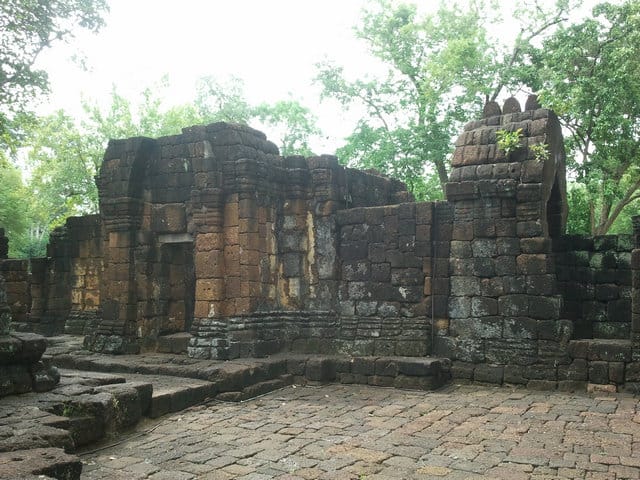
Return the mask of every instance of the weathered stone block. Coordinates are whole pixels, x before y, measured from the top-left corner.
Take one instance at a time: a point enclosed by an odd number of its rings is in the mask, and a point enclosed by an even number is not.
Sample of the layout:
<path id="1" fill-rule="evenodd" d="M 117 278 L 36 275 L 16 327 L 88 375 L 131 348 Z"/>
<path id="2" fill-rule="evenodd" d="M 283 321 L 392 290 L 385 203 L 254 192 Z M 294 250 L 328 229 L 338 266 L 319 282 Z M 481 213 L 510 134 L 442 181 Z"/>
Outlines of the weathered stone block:
<path id="1" fill-rule="evenodd" d="M 336 364 L 329 358 L 311 358 L 306 362 L 305 371 L 305 376 L 309 381 L 327 382 L 334 381 L 336 377 Z"/>
<path id="2" fill-rule="evenodd" d="M 474 259 L 473 266 L 473 275 L 480 277 L 494 277 L 496 274 L 495 262 L 492 258 L 480 257 Z"/>
<path id="3" fill-rule="evenodd" d="M 574 359 L 570 364 L 566 365 L 558 365 L 558 379 L 561 380 L 586 381 L 588 378 L 588 365 L 586 359 Z"/>
<path id="4" fill-rule="evenodd" d="M 517 266 L 517 270 L 519 274 L 530 275 L 538 275 L 552 273 L 554 272 L 554 266 L 550 256 L 543 254 L 521 254 L 516 258 Z"/>
<path id="5" fill-rule="evenodd" d="M 518 221 L 516 227 L 516 232 L 519 237 L 535 237 L 539 236 L 543 234 L 543 229 L 541 224 L 539 220 L 531 220 L 529 221 Z"/>
<path id="6" fill-rule="evenodd" d="M 538 352 L 536 340 L 500 339 L 487 339 L 485 346 L 485 357 L 487 361 L 491 363 L 502 364 L 529 365 L 535 363 L 538 358 Z"/>
<path id="7" fill-rule="evenodd" d="M 451 297 L 449 300 L 449 308 L 448 306 L 449 317 L 453 319 L 456 318 L 468 318 L 471 313 L 471 297 Z"/>
<path id="8" fill-rule="evenodd" d="M 498 303 L 495 298 L 485 297 L 473 297 L 471 300 L 471 317 L 484 317 L 497 315 L 498 311 Z"/>
<path id="9" fill-rule="evenodd" d="M 498 310 L 500 315 L 510 317 L 527 316 L 529 311 L 529 296 L 525 295 L 516 294 L 512 295 L 505 295 L 498 298 Z"/>
<path id="10" fill-rule="evenodd" d="M 589 362 L 588 373 L 588 378 L 590 383 L 599 384 L 609 384 L 608 362 L 598 361 Z"/>
<path id="11" fill-rule="evenodd" d="M 611 362 L 627 362 L 631 361 L 631 344 L 626 340 L 619 341 L 613 340 L 593 340 L 588 343 L 588 360 L 599 360 Z"/>
<path id="12" fill-rule="evenodd" d="M 498 317 L 483 317 L 481 318 L 452 318 L 450 321 L 450 334 L 464 339 L 502 338 L 503 324 L 502 318 Z"/>
<path id="13" fill-rule="evenodd" d="M 603 301 L 607 301 L 614 300 L 619 298 L 620 289 L 617 285 L 613 284 L 604 284 L 600 285 L 595 285 L 595 296 L 596 300 Z"/>
<path id="14" fill-rule="evenodd" d="M 475 259 L 469 258 L 452 258 L 449 260 L 450 270 L 450 274 L 454 276 L 472 276 L 474 273 Z"/>
<path id="15" fill-rule="evenodd" d="M 500 238 L 496 239 L 496 249 L 497 255 L 502 255 L 515 256 L 521 253 L 520 244 L 520 240 L 517 238 L 507 237 L 505 238 Z"/>
<path id="16" fill-rule="evenodd" d="M 562 300 L 561 296 L 531 296 L 529 300 L 529 315 L 536 319 L 551 319 L 558 318 L 561 310 Z"/>
<path id="17" fill-rule="evenodd" d="M 351 373 L 355 374 L 366 375 L 374 375 L 377 357 L 354 357 L 351 361 L 350 369 Z"/>
<path id="18" fill-rule="evenodd" d="M 477 277 L 467 276 L 458 276 L 456 277 L 451 277 L 450 281 L 451 287 L 451 295 L 456 296 L 475 296 L 480 294 L 480 281 Z"/>
<path id="19" fill-rule="evenodd" d="M 483 364 L 477 365 L 474 371 L 474 381 L 479 382 L 495 384 L 502 384 L 504 375 L 504 366 L 500 365 Z"/>
<path id="20" fill-rule="evenodd" d="M 504 365 L 503 380 L 506 385 L 507 384 L 526 385 L 528 379 L 526 376 L 526 367 L 519 365 Z"/>
<path id="21" fill-rule="evenodd" d="M 526 339 L 537 339 L 537 330 L 538 324 L 534 319 L 527 317 L 516 317 L 514 318 L 507 318 L 504 320 L 503 331 L 503 337 L 509 339 L 521 340 Z"/>

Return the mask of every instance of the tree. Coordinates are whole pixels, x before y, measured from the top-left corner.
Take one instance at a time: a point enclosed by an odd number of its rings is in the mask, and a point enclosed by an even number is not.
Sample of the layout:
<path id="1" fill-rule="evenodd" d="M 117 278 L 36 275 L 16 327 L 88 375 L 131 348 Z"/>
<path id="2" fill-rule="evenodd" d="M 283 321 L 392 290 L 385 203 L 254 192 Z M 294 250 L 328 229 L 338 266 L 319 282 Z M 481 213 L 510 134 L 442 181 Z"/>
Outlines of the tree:
<path id="1" fill-rule="evenodd" d="M 333 98 L 346 107 L 357 104 L 365 109 L 366 115 L 347 139 L 347 144 L 338 153 L 346 163 L 367 168 L 374 168 L 406 182 L 409 188 L 420 199 L 441 197 L 444 185 L 448 178 L 448 163 L 454 137 L 458 134 L 464 122 L 476 116 L 487 100 L 496 98 L 506 90 L 512 92 L 521 86 L 525 78 L 526 46 L 540 38 L 561 22 L 570 7 L 568 1 L 561 1 L 552 8 L 533 7 L 516 12 L 522 19 L 520 32 L 511 47 L 490 41 L 485 25 L 498 22 L 498 18 L 487 17 L 484 12 L 494 15 L 498 10 L 495 5 L 489 7 L 481 0 L 461 7 L 457 2 L 441 3 L 434 14 L 419 16 L 415 5 L 398 5 L 388 0 L 379 0 L 364 13 L 361 22 L 355 29 L 356 35 L 366 43 L 372 55 L 386 67 L 386 75 L 381 78 L 363 78 L 351 81 L 347 79 L 343 68 L 329 63 L 320 64 L 317 79 L 323 88 L 323 97 Z"/>
<path id="2" fill-rule="evenodd" d="M 27 196 L 20 173 L 14 166 L 7 164 L 4 168 L 0 168 L 0 224 L 6 231 L 7 236 L 10 238 L 18 237 L 24 234 L 27 228 L 27 203 L 25 199 Z M 10 242 L 10 247 L 13 251 L 15 245 Z"/>
<path id="3" fill-rule="evenodd" d="M 245 97 L 244 88 L 244 82 L 240 79 L 236 77 L 231 77 L 225 83 L 211 76 L 207 76 L 199 79 L 196 86 L 197 93 L 195 101 L 198 111 L 203 120 L 207 123 L 222 121 L 236 123 L 247 124 L 251 116 L 251 108 Z"/>
<path id="4" fill-rule="evenodd" d="M 35 62 L 41 52 L 57 41 L 64 41 L 73 37 L 74 31 L 79 27 L 95 32 L 104 25 L 103 15 L 108 11 L 106 0 L 50 0 L 44 1 L 22 0 L 3 0 L 0 4 L 0 140 L 6 145 L 12 144 L 15 140 L 20 123 L 16 121 L 19 116 L 29 112 L 29 103 L 48 88 L 48 81 L 46 72 L 35 68 Z"/>
<path id="5" fill-rule="evenodd" d="M 347 81 L 341 67 L 325 63 L 321 65 L 317 78 L 323 87 L 323 96 L 335 98 L 346 107 L 356 101 L 366 108 L 368 117 L 360 121 L 355 131 L 348 139 L 348 146 L 340 152 L 349 156 L 348 161 L 359 166 L 381 170 L 405 181 L 415 193 L 424 191 L 425 164 L 434 170 L 441 185 L 447 182 L 447 156 L 451 139 L 462 121 L 483 105 L 477 91 L 488 93 L 489 81 L 484 81 L 491 59 L 489 46 L 477 12 L 463 12 L 457 8 L 440 7 L 436 14 L 419 18 L 415 5 L 392 5 L 388 0 L 379 0 L 372 9 L 365 11 L 360 25 L 356 26 L 356 35 L 367 43 L 371 53 L 388 68 L 385 78 Z"/>
<path id="6" fill-rule="evenodd" d="M 640 198 L 640 62 L 640 4 L 639 0 L 628 0 L 620 5 L 605 3 L 594 8 L 592 17 L 579 24 L 560 29 L 538 49 L 532 52 L 533 63 L 538 69 L 538 79 L 543 104 L 555 110 L 570 135 L 567 139 L 567 149 L 571 153 L 569 167 L 575 174 L 577 182 L 584 186 L 589 196 L 589 222 L 591 235 L 607 234 L 626 207 Z"/>
<path id="7" fill-rule="evenodd" d="M 277 132 L 279 139 L 280 154 L 284 156 L 295 155 L 303 155 L 308 156 L 312 154 L 309 141 L 312 136 L 321 134 L 320 130 L 316 125 L 316 118 L 309 109 L 301 105 L 297 100 L 289 99 L 271 104 L 263 103 L 251 109 L 251 115 L 269 128 L 271 134 Z"/>

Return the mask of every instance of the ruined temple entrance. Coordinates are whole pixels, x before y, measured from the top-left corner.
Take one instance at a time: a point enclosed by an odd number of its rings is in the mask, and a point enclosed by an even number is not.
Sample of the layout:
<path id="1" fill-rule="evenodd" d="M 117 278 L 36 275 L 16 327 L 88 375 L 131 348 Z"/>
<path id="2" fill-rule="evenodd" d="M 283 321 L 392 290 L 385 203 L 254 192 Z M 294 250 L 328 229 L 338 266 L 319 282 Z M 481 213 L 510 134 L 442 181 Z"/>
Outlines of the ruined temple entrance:
<path id="1" fill-rule="evenodd" d="M 162 316 L 160 323 L 159 334 L 164 335 L 189 331 L 193 322 L 195 298 L 195 274 L 193 248 L 193 242 L 186 236 L 165 235 L 161 236 L 159 249 L 160 263 L 160 275 L 163 280 L 160 284 L 162 290 L 159 294 L 159 298 L 162 305 Z"/>

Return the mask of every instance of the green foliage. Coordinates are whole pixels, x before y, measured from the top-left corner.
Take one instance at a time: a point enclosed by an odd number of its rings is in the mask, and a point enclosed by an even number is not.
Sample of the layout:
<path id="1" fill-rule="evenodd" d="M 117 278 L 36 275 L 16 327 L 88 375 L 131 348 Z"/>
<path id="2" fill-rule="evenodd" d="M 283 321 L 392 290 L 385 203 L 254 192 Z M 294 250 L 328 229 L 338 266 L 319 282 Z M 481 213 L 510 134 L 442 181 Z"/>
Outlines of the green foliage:
<path id="1" fill-rule="evenodd" d="M 223 82 L 211 76 L 207 76 L 199 79 L 197 87 L 197 94 L 195 103 L 198 111 L 204 123 L 210 123 L 222 121 L 234 123 L 247 124 L 251 116 L 251 108 L 245 97 L 244 90 L 244 82 L 237 77 L 233 77 Z"/>
<path id="2" fill-rule="evenodd" d="M 619 5 L 604 3 L 594 9 L 592 17 L 579 24 L 560 29 L 537 50 L 532 52 L 532 60 L 538 71 L 537 82 L 542 86 L 541 99 L 544 105 L 554 109 L 570 134 L 566 143 L 569 154 L 568 166 L 590 197 L 590 233 L 603 234 L 610 230 L 620 215 L 640 197 L 640 64 L 637 60 L 640 56 L 640 1 L 628 0 Z"/>
<path id="3" fill-rule="evenodd" d="M 321 133 L 316 124 L 317 119 L 308 109 L 295 100 L 289 99 L 271 104 L 263 103 L 251 109 L 251 116 L 265 124 L 269 130 L 269 137 L 275 133 L 279 138 L 278 144 L 281 156 L 295 155 L 312 155 L 309 143 L 310 138 Z"/>
<path id="4" fill-rule="evenodd" d="M 0 4 L 0 78 L 0 146 L 15 145 L 21 126 L 18 117 L 30 113 L 30 103 L 39 95 L 47 91 L 48 81 L 46 72 L 34 68 L 35 61 L 41 52 L 56 41 L 66 41 L 73 37 L 74 31 L 80 28 L 96 31 L 104 25 L 103 16 L 109 9 L 105 0 L 50 0 L 44 1 L 22 0 L 3 0 Z"/>
<path id="5" fill-rule="evenodd" d="M 5 227 L 5 232 L 8 237 L 23 235 L 27 228 L 26 220 L 28 203 L 24 201 L 27 196 L 19 170 L 6 162 L 5 165 L 0 167 L 0 226 Z"/>
<path id="6" fill-rule="evenodd" d="M 545 142 L 540 144 L 534 144 L 529 146 L 529 148 L 534 155 L 534 159 L 538 161 L 543 161 L 541 162 L 547 161 L 550 157 L 549 146 Z"/>
<path id="7" fill-rule="evenodd" d="M 568 216 L 567 221 L 567 233 L 573 234 L 590 235 L 590 211 L 591 207 L 589 194 L 584 185 L 574 182 L 569 182 L 567 186 Z"/>
<path id="8" fill-rule="evenodd" d="M 504 152 L 507 157 L 512 153 L 522 148 L 522 138 L 523 136 L 521 127 L 514 131 L 500 130 L 496 131 L 497 146 L 500 150 Z"/>

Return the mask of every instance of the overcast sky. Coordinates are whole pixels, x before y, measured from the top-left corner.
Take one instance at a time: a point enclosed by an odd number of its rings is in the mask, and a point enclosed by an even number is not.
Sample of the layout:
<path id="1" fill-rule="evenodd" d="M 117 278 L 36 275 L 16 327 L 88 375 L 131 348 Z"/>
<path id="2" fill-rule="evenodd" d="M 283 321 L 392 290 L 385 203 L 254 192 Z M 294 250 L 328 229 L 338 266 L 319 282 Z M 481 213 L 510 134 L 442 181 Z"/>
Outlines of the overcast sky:
<path id="1" fill-rule="evenodd" d="M 49 72 L 52 93 L 39 109 L 42 114 L 62 108 L 77 116 L 81 113 L 80 96 L 98 100 L 108 98 L 112 85 L 116 85 L 118 91 L 134 101 L 141 90 L 168 74 L 171 85 L 169 103 L 178 104 L 193 99 L 196 79 L 209 74 L 223 81 L 232 75 L 245 80 L 247 98 L 252 103 L 271 102 L 286 98 L 290 94 L 312 109 L 319 119 L 321 128 L 330 139 L 327 148 L 351 132 L 353 119 L 345 119 L 334 104 L 319 105 L 319 88 L 312 84 L 316 62 L 329 58 L 356 71 L 367 71 L 365 48 L 354 38 L 353 29 L 365 0 L 334 0 L 312 1 L 290 0 L 265 1 L 253 0 L 216 1 L 206 0 L 183 0 L 179 2 L 164 0 L 109 0 L 111 10 L 106 18 L 107 26 L 96 35 L 81 32 L 71 45 L 57 45 L 43 54 L 37 65 Z M 78 48 L 85 57 L 89 71 L 83 72 L 71 59 Z"/>

